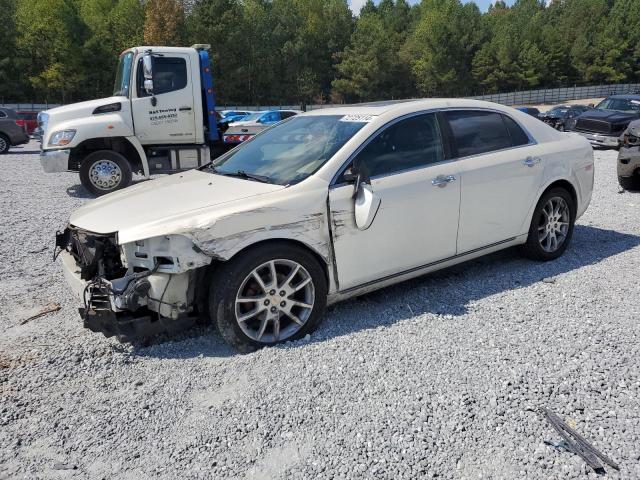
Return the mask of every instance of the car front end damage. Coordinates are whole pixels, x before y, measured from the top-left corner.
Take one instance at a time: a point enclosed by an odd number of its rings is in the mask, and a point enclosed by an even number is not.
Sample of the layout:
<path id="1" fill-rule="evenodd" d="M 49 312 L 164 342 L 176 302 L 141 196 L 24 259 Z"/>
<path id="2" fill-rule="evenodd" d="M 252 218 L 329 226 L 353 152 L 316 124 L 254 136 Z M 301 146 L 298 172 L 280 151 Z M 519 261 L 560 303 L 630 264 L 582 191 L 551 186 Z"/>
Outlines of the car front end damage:
<path id="1" fill-rule="evenodd" d="M 85 327 L 108 337 L 115 336 L 122 341 L 130 341 L 151 336 L 158 333 L 177 331 L 192 325 L 197 317 L 197 294 L 195 287 L 200 276 L 205 274 L 205 267 L 210 264 L 211 258 L 203 253 L 186 237 L 179 235 L 167 235 L 119 245 L 116 233 L 100 234 L 86 231 L 71 225 L 56 235 L 56 246 L 57 256 L 61 257 L 66 280 L 82 301 L 83 306 L 79 310 Z"/>
<path id="2" fill-rule="evenodd" d="M 640 187 L 640 121 L 636 121 L 631 123 L 620 138 L 620 147 L 617 165 L 617 174 L 621 184 L 625 184 L 636 189 Z"/>

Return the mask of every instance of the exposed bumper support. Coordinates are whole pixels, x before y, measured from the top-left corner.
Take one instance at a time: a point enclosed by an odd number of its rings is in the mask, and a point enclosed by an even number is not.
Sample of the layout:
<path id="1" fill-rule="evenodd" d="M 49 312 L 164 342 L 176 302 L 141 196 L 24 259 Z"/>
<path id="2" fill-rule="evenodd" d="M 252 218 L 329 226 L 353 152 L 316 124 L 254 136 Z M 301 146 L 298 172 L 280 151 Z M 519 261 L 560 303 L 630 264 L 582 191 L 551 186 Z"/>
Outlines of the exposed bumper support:
<path id="1" fill-rule="evenodd" d="M 63 149 L 61 150 L 44 150 L 40 152 L 40 158 L 41 164 L 45 173 L 67 172 L 69 170 L 68 165 L 69 163 L 70 149 Z"/>
<path id="2" fill-rule="evenodd" d="M 594 146 L 609 147 L 619 147 L 618 136 L 612 136 L 595 133 L 588 133 L 586 132 L 574 131 L 584 137 Z"/>

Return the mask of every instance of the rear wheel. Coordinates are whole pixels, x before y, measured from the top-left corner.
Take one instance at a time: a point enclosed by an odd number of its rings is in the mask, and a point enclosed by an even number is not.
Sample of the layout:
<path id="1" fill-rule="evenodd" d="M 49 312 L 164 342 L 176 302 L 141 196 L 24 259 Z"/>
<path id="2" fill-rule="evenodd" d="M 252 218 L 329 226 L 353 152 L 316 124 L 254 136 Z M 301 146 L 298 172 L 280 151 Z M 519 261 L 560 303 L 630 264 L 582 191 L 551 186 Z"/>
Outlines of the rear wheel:
<path id="1" fill-rule="evenodd" d="M 278 242 L 258 247 L 222 265 L 214 275 L 210 286 L 209 301 L 210 314 L 223 338 L 241 352 L 249 352 L 261 347 L 298 339 L 315 330 L 323 317 L 326 305 L 327 287 L 325 273 L 314 256 L 302 248 L 285 242 Z"/>
<path id="2" fill-rule="evenodd" d="M 527 240 L 523 247 L 523 253 L 528 257 L 534 260 L 543 261 L 553 260 L 561 256 L 567 248 L 573 232 L 576 210 L 573 199 L 569 192 L 562 188 L 553 188 L 545 193 L 539 201 L 533 215 Z"/>
<path id="3" fill-rule="evenodd" d="M 130 164 L 125 157 L 116 152 L 108 150 L 99 150 L 91 153 L 83 160 L 80 169 L 80 177 L 82 185 L 94 195 L 99 196 L 124 188 L 132 183 L 132 172 Z"/>
<path id="4" fill-rule="evenodd" d="M 635 191 L 640 190 L 640 174 L 636 172 L 633 176 L 627 177 L 618 177 L 619 185 L 625 190 Z"/>
<path id="5" fill-rule="evenodd" d="M 8 152 L 11 145 L 8 137 L 3 134 L 0 134 L 0 154 L 4 154 Z"/>

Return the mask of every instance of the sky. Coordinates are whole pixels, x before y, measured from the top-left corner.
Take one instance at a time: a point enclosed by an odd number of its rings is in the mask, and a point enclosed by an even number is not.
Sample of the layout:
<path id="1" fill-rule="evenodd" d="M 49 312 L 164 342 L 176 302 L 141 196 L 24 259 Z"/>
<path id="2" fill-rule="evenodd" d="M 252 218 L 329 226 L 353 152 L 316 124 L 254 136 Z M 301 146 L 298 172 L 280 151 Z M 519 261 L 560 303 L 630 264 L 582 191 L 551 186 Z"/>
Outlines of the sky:
<path id="1" fill-rule="evenodd" d="M 495 0 L 463 0 L 466 4 L 470 1 L 474 1 L 479 7 L 482 12 L 485 12 L 489 6 Z M 352 10 L 355 14 L 358 14 L 363 5 L 366 3 L 366 0 L 349 0 L 350 5 Z M 407 0 L 411 4 L 419 3 L 419 0 Z M 509 5 L 513 3 L 513 0 L 508 0 L 505 2 Z M 373 0 L 377 2 L 378 4 L 378 0 Z"/>

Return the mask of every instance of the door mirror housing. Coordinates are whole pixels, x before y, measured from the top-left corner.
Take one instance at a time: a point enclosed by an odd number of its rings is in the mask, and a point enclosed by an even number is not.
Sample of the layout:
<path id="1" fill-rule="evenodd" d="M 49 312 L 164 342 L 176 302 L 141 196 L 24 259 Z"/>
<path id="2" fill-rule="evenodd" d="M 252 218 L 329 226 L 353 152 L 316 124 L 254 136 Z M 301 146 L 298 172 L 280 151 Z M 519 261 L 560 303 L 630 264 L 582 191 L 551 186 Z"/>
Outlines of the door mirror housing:
<path id="1" fill-rule="evenodd" d="M 150 52 L 146 52 L 142 58 L 143 73 L 144 79 L 144 89 L 147 94 L 153 94 L 153 58 Z"/>
<path id="2" fill-rule="evenodd" d="M 381 204 L 381 199 L 373 192 L 372 185 L 363 181 L 358 184 L 355 198 L 354 207 L 355 221 L 356 225 L 359 230 L 366 230 L 370 227 L 374 220 Z"/>

